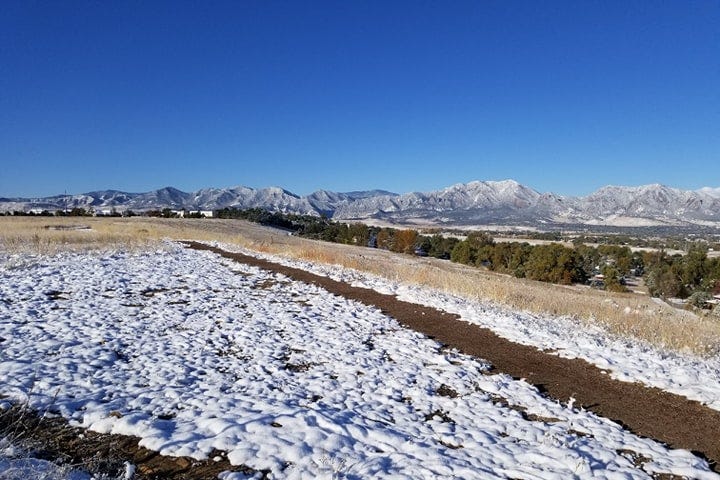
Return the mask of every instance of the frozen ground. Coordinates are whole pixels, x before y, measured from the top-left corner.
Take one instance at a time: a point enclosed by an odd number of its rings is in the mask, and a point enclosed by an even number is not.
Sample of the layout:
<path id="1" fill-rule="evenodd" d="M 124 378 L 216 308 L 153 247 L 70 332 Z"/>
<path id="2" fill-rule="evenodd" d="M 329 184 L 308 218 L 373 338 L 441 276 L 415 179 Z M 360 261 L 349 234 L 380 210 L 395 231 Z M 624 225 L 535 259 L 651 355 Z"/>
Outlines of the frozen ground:
<path id="1" fill-rule="evenodd" d="M 526 344 L 562 357 L 583 359 L 605 371 L 613 378 L 623 381 L 642 383 L 695 400 L 716 410 L 720 410 L 720 354 L 707 358 L 660 349 L 646 343 L 612 335 L 599 326 L 589 326 L 571 318 L 558 318 L 525 312 L 511 311 L 487 302 L 475 302 L 434 290 L 392 281 L 377 276 L 338 266 L 327 266 L 276 256 L 262 254 L 230 245 L 217 245 L 224 249 L 256 256 L 362 287 L 393 295 L 400 299 L 457 314 L 464 320 L 490 329 L 500 336 L 518 343 Z"/>
<path id="2" fill-rule="evenodd" d="M 61 415 L 93 431 L 138 435 L 142 445 L 168 455 L 205 457 L 215 449 L 226 452 L 230 463 L 271 470 L 273 478 L 510 478 L 537 479 L 596 478 L 618 479 L 647 478 L 658 471 L 698 479 L 719 478 L 697 457 L 627 433 L 613 423 L 577 408 L 544 398 L 531 386 L 504 375 L 489 375 L 483 362 L 447 350 L 414 332 L 401 328 L 378 310 L 330 294 L 316 287 L 218 258 L 211 254 L 170 246 L 162 251 L 143 253 L 66 253 L 51 257 L 9 257 L 0 266 L 0 390 L 0 394 L 49 413 Z M 464 315 L 487 316 L 502 326 L 504 313 L 485 306 L 469 305 Z M 407 299 L 427 293 L 396 285 L 376 283 L 375 288 L 394 290 Z M 460 308 L 460 300 L 438 295 L 425 299 L 437 307 Z M 223 478 L 233 480 L 245 477 L 228 473 Z M 380 282 L 356 277 L 355 282 Z M 588 339 L 602 338 L 590 331 Z"/>
<path id="3" fill-rule="evenodd" d="M 54 480 L 91 480 L 91 477 L 83 472 L 70 468 L 66 468 L 60 467 L 48 461 L 34 458 L 27 452 L 16 446 L 7 438 L 0 438 L 0 479 L 5 480 L 26 480 L 31 479 Z"/>
<path id="4" fill-rule="evenodd" d="M 125 465 L 125 470 L 121 476 L 110 477 L 104 476 L 97 478 L 82 470 L 82 465 L 58 465 L 50 461 L 36 457 L 34 451 L 19 447 L 11 436 L 0 436 L 0 480 L 131 480 L 134 475 L 135 467 L 127 461 Z M 10 408 L 7 401 L 0 403 L 0 408 Z"/>

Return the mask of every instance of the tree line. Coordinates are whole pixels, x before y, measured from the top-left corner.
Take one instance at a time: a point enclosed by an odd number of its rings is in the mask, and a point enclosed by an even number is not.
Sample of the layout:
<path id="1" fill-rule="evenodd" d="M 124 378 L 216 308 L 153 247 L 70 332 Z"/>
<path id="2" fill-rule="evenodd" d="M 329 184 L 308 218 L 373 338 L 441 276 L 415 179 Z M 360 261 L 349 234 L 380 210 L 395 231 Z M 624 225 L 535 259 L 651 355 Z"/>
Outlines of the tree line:
<path id="1" fill-rule="evenodd" d="M 621 291 L 625 289 L 622 283 L 622 277 L 631 273 L 642 273 L 645 259 L 639 254 L 633 254 L 629 247 L 602 245 L 595 247 L 580 245 L 571 248 L 555 243 L 544 245 L 531 245 L 526 242 L 495 242 L 491 236 L 482 232 L 471 232 L 463 239 L 439 234 L 425 235 L 413 229 L 401 229 L 371 226 L 361 223 L 344 223 L 332 221 L 324 217 L 284 214 L 257 209 L 244 210 L 229 208 L 217 211 L 217 218 L 238 218 L 286 229 L 302 237 L 338 243 L 385 249 L 393 252 L 433 257 L 513 275 L 517 277 L 561 284 L 585 283 L 599 273 L 605 276 L 604 286 L 609 289 Z"/>
<path id="2" fill-rule="evenodd" d="M 690 303 L 698 307 L 702 306 L 714 295 L 720 295 L 720 257 L 710 258 L 706 247 L 699 245 L 694 245 L 684 256 L 676 255 L 670 256 L 661 251 L 649 253 L 647 257 L 648 267 L 645 281 L 652 295 L 667 298 L 688 298 Z"/>

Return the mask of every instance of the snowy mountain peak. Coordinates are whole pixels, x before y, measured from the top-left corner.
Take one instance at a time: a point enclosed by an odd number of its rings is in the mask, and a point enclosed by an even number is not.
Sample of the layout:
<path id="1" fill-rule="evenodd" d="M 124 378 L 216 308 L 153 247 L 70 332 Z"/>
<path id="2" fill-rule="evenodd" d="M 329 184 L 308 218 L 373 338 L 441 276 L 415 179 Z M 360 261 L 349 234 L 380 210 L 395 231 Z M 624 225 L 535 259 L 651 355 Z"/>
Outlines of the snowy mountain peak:
<path id="1" fill-rule="evenodd" d="M 704 187 L 696 191 L 699 193 L 710 196 L 716 198 L 720 198 L 720 187 L 716 188 L 710 187 Z"/>
<path id="2" fill-rule="evenodd" d="M 514 180 L 510 179 L 498 181 L 490 181 L 484 182 L 488 185 L 494 186 L 494 187 L 502 189 L 508 189 L 527 188 L 522 185 L 518 182 Z"/>
<path id="3" fill-rule="evenodd" d="M 275 195 L 285 195 L 290 196 L 296 198 L 301 198 L 299 196 L 280 187 L 274 186 L 273 186 L 265 189 L 264 189 L 268 194 Z"/>

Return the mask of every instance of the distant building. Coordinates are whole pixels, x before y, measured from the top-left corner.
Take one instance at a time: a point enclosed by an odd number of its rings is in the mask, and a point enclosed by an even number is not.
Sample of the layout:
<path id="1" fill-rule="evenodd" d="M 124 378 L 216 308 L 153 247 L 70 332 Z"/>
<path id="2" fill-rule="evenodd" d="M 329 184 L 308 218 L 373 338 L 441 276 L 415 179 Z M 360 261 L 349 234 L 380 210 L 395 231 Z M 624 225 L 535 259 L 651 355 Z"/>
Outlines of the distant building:
<path id="1" fill-rule="evenodd" d="M 213 218 L 214 214 L 213 210 L 194 210 L 190 211 L 184 210 L 173 210 L 172 213 L 178 217 L 182 218 L 187 217 L 198 217 Z"/>

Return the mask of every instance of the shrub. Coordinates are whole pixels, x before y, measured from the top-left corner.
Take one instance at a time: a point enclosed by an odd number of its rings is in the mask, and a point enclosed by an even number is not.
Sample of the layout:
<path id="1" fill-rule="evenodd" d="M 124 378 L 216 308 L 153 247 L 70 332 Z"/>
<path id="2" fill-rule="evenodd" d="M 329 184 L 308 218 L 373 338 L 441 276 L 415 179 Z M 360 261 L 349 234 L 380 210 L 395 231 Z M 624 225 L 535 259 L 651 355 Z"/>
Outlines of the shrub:
<path id="1" fill-rule="evenodd" d="M 704 308 L 707 301 L 713 297 L 707 292 L 701 291 L 695 291 L 688 299 L 688 303 L 694 307 L 699 308 Z"/>

